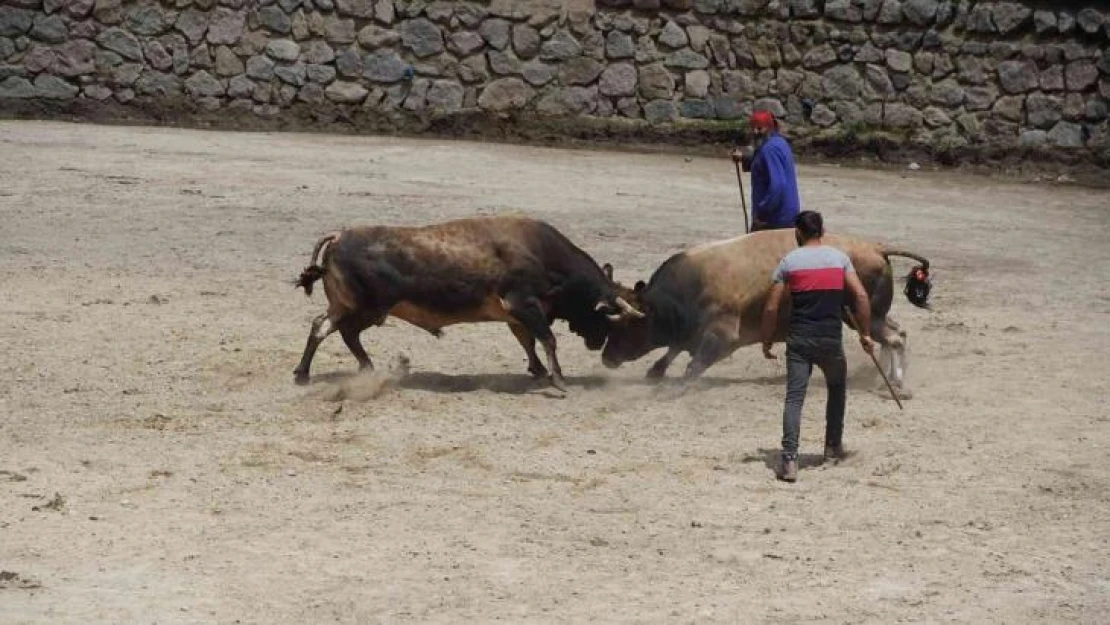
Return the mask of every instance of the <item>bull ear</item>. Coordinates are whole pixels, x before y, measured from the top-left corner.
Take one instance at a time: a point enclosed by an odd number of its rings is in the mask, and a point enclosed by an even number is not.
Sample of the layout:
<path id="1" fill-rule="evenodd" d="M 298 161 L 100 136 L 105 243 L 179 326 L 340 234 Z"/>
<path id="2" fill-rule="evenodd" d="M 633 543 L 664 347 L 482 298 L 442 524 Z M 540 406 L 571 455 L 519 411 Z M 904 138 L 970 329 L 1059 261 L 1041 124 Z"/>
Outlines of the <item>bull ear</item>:
<path id="1" fill-rule="evenodd" d="M 641 293 L 646 287 L 646 283 L 641 280 L 636 282 L 634 286 L 634 293 Z"/>
<path id="2" fill-rule="evenodd" d="M 609 281 L 612 282 L 613 280 L 614 269 L 611 263 L 605 263 L 602 268 L 603 271 Z"/>

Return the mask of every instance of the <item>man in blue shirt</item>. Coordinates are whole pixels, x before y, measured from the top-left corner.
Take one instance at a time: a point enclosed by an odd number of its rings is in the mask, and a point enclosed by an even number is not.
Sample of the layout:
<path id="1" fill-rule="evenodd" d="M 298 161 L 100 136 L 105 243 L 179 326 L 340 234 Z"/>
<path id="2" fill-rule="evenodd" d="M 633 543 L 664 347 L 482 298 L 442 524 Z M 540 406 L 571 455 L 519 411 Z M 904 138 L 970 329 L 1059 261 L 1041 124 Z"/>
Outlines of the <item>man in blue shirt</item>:
<path id="1" fill-rule="evenodd" d="M 750 128 L 755 138 L 754 154 L 748 157 L 739 150 L 734 150 L 731 157 L 736 161 L 742 161 L 744 171 L 751 171 L 752 191 L 752 231 L 793 228 L 795 220 L 800 211 L 800 205 L 794 161 L 789 143 L 778 133 L 778 124 L 771 112 L 762 110 L 753 112 L 750 119 Z"/>

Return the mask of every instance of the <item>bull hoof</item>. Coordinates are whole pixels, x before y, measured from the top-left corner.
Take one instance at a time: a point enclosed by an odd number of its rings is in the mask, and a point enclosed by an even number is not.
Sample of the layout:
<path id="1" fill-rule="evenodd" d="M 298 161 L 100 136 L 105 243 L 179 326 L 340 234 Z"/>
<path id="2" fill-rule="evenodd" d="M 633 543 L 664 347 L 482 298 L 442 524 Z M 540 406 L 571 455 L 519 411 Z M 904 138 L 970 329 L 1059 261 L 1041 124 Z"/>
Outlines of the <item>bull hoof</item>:
<path id="1" fill-rule="evenodd" d="M 908 389 L 901 388 L 895 385 L 894 390 L 898 399 L 904 401 L 913 399 L 913 392 Z M 882 396 L 893 399 L 890 390 L 883 383 L 880 386 L 876 387 L 875 392 Z"/>
<path id="2" fill-rule="evenodd" d="M 309 373 L 295 372 L 295 377 L 294 381 L 296 385 L 301 386 L 309 385 L 310 377 Z"/>
<path id="3" fill-rule="evenodd" d="M 549 376 L 549 372 L 543 365 L 536 367 L 530 367 L 528 371 L 532 378 L 537 380 L 545 378 Z"/>
<path id="4" fill-rule="evenodd" d="M 565 381 L 561 375 L 552 375 L 548 378 L 551 385 L 558 390 L 565 393 L 567 392 L 567 387 Z"/>
<path id="5" fill-rule="evenodd" d="M 682 381 L 671 384 L 667 384 L 659 386 L 655 393 L 655 397 L 661 401 L 672 401 L 678 399 L 687 393 L 691 387 L 690 383 Z"/>

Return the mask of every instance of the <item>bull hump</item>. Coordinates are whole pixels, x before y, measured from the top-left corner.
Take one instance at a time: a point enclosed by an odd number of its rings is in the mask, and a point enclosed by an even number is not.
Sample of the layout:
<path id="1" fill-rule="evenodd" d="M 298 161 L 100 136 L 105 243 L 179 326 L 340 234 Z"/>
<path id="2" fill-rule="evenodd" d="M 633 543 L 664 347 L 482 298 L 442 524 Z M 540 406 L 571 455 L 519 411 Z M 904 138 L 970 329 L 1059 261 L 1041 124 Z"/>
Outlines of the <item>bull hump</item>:
<path id="1" fill-rule="evenodd" d="M 712 302 L 730 302 L 729 307 L 743 307 L 751 298 L 756 297 L 770 284 L 771 275 L 779 261 L 786 255 L 797 248 L 793 230 L 774 230 L 754 233 L 704 244 L 673 256 L 658 269 L 652 280 L 652 287 L 670 289 L 683 284 L 690 288 L 696 280 L 701 282 L 701 287 L 694 290 Z M 832 234 L 825 237 L 825 243 L 848 254 L 860 275 L 868 273 L 883 260 L 876 244 L 851 236 Z"/>

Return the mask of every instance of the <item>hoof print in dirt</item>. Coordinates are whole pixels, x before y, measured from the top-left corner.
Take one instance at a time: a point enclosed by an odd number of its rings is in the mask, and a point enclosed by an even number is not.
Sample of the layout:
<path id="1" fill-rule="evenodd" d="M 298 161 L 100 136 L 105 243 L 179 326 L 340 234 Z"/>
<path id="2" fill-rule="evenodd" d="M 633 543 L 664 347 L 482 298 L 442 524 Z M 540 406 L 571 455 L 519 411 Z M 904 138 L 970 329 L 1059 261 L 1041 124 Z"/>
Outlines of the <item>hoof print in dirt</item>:
<path id="1" fill-rule="evenodd" d="M 12 482 L 22 482 L 27 481 L 28 478 L 24 475 L 14 471 L 4 470 L 0 470 L 0 480 Z"/>
<path id="2" fill-rule="evenodd" d="M 65 500 L 59 493 L 55 493 L 54 497 L 46 503 L 41 505 L 32 507 L 32 511 L 36 512 L 51 511 L 59 511 L 63 509 L 65 505 Z"/>
<path id="3" fill-rule="evenodd" d="M 25 589 L 23 590 L 42 588 L 41 583 L 26 577 L 16 572 L 10 571 L 0 571 L 0 590 L 7 589 Z"/>

